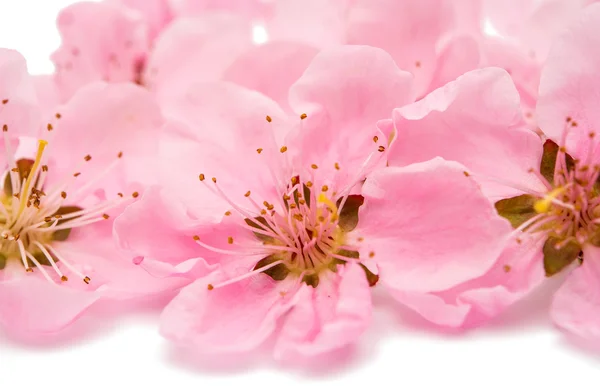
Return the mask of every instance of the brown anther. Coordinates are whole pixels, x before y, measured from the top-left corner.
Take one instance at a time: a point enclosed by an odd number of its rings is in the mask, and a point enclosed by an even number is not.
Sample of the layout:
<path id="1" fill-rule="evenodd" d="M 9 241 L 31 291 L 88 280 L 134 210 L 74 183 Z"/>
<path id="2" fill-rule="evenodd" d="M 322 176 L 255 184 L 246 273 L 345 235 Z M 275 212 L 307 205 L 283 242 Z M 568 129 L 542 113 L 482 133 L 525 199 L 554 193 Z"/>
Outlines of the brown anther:
<path id="1" fill-rule="evenodd" d="M 519 238 L 517 238 L 516 241 L 518 244 L 522 244 L 522 240 Z"/>
<path id="2" fill-rule="evenodd" d="M 8 125 L 6 124 L 4 124 L 2 128 L 3 132 L 7 132 L 8 130 Z"/>
<path id="3" fill-rule="evenodd" d="M 14 235 L 13 239 L 15 240 L 13 241 L 18 241 L 20 237 L 20 234 L 15 234 L 17 235 Z"/>
<path id="4" fill-rule="evenodd" d="M 47 129 L 48 131 L 52 131 L 53 129 L 53 128 L 52 124 L 48 123 L 47 125 Z"/>
<path id="5" fill-rule="evenodd" d="M 509 272 L 511 271 L 511 266 L 509 265 L 504 265 L 503 268 L 504 272 L 508 273 Z"/>
<path id="6" fill-rule="evenodd" d="M 230 216 L 231 215 L 231 211 L 226 211 L 224 215 L 226 216 Z"/>
<path id="7" fill-rule="evenodd" d="M 217 183 L 217 181 L 216 177 L 212 177 L 212 179 L 210 179 L 214 182 L 212 183 Z"/>
<path id="8" fill-rule="evenodd" d="M 309 188 L 311 188 L 313 184 L 311 181 L 308 181 L 304 184 Z"/>
<path id="9" fill-rule="evenodd" d="M 83 280 L 84 282 L 85 283 L 89 285 L 91 280 L 89 277 L 85 276 Z"/>
<path id="10" fill-rule="evenodd" d="M 136 191 L 137 192 L 133 192 L 132 195 L 133 198 L 137 198 L 139 195 L 140 194 Z"/>
<path id="11" fill-rule="evenodd" d="M 84 159 L 86 162 L 91 160 L 91 156 L 90 155 L 86 155 L 84 158 Z"/>
<path id="12" fill-rule="evenodd" d="M 33 269 L 30 267 L 29 266 L 26 270 L 27 273 L 33 273 Z"/>
<path id="13" fill-rule="evenodd" d="M 574 121 L 572 121 L 571 124 L 572 127 L 577 127 L 578 125 L 578 123 Z"/>
<path id="14" fill-rule="evenodd" d="M 383 152 L 385 151 L 385 147 L 383 146 L 379 146 L 378 149 L 379 152 Z"/>
<path id="15" fill-rule="evenodd" d="M 463 173 L 465 177 L 469 177 L 470 175 L 467 171 L 463 171 Z"/>
<path id="16" fill-rule="evenodd" d="M 328 187 L 327 185 L 323 185 L 321 189 L 323 193 L 324 192 L 327 192 L 329 188 Z"/>
<path id="17" fill-rule="evenodd" d="M 80 176 L 81 173 L 79 172 L 75 173 L 74 172 L 73 176 L 76 177 Z"/>
<path id="18" fill-rule="evenodd" d="M 118 158 L 122 158 L 123 154 L 123 153 L 121 150 L 117 155 Z"/>
<path id="19" fill-rule="evenodd" d="M 7 104 L 9 101 L 9 99 L 3 99 L 2 102 L 2 104 Z"/>
<path id="20" fill-rule="evenodd" d="M 246 197 L 250 197 L 251 193 L 251 191 L 247 191 L 244 195 Z"/>
<path id="21" fill-rule="evenodd" d="M 340 166 L 338 162 L 337 162 L 333 164 L 335 165 L 334 166 L 336 170 L 340 170 Z"/>
<path id="22" fill-rule="evenodd" d="M 572 121 L 572 119 L 569 115 L 567 118 L 566 116 L 566 122 L 568 123 Z"/>
<path id="23" fill-rule="evenodd" d="M 201 238 L 197 235 L 194 235 L 193 237 L 194 241 L 199 241 L 200 239 Z"/>
<path id="24" fill-rule="evenodd" d="M 267 115 L 266 117 L 266 121 L 270 123 L 272 122 L 272 118 L 271 117 Z"/>
<path id="25" fill-rule="evenodd" d="M 311 164 L 311 168 L 314 169 L 318 169 L 318 166 L 315 164 Z"/>
<path id="26" fill-rule="evenodd" d="M 118 195 L 118 196 L 122 198 L 124 195 L 124 194 L 120 192 L 116 194 Z"/>
<path id="27" fill-rule="evenodd" d="M 292 203 L 289 205 L 290 209 L 296 209 L 296 207 L 297 207 L 295 203 Z"/>
<path id="28" fill-rule="evenodd" d="M 375 256 L 375 252 L 371 251 L 369 254 L 369 258 L 373 258 Z"/>
<path id="29" fill-rule="evenodd" d="M 107 214 L 104 214 L 101 216 L 105 219 L 109 219 L 111 217 Z"/>
<path id="30" fill-rule="evenodd" d="M 291 181 L 292 185 L 296 185 L 297 184 L 299 180 L 298 177 L 295 176 L 291 178 Z"/>
<path id="31" fill-rule="evenodd" d="M 305 113 L 304 113 L 300 115 L 300 119 L 303 120 L 307 118 L 307 114 Z"/>
<path id="32" fill-rule="evenodd" d="M 17 173 L 19 172 L 19 169 L 17 168 L 12 168 L 11 171 Z"/>
<path id="33" fill-rule="evenodd" d="M 566 153 L 567 151 L 565 146 L 561 146 L 559 149 L 560 152 L 562 153 Z"/>
<path id="34" fill-rule="evenodd" d="M 274 206 L 270 204 L 268 207 L 267 205 L 267 209 L 270 211 L 274 209 Z"/>
<path id="35" fill-rule="evenodd" d="M 299 204 L 304 205 L 306 204 L 306 201 L 303 199 L 299 199 Z"/>
<path id="36" fill-rule="evenodd" d="M 594 138 L 595 136 L 595 132 L 590 132 L 589 134 L 589 138 Z"/>
<path id="37" fill-rule="evenodd" d="M 258 154 L 262 153 L 263 149 L 264 148 L 259 148 L 256 150 Z"/>
<path id="38" fill-rule="evenodd" d="M 285 194 L 283 195 L 283 199 L 284 201 L 288 201 L 292 198 L 289 195 Z M 268 202 L 265 201 L 266 202 L 262 203 L 266 205 L 264 206 L 268 206 Z"/>
<path id="39" fill-rule="evenodd" d="M 43 172 L 47 172 L 48 170 L 48 166 L 46 165 L 42 165 L 42 170 Z"/>
<path id="40" fill-rule="evenodd" d="M 44 221 L 48 223 L 52 221 L 52 217 L 46 217 L 45 216 Z"/>
<path id="41" fill-rule="evenodd" d="M 229 236 L 231 237 L 228 237 L 227 242 L 228 240 L 228 244 L 233 244 L 234 240 L 233 237 Z"/>
<path id="42" fill-rule="evenodd" d="M 319 222 L 323 222 L 325 221 L 325 217 L 323 216 L 319 216 L 318 218 Z"/>
<path id="43" fill-rule="evenodd" d="M 55 116 L 57 119 L 61 119 L 62 115 L 60 113 L 56 113 Z"/>
<path id="44" fill-rule="evenodd" d="M 301 222 L 305 219 L 304 218 L 303 216 L 299 214 L 296 214 L 292 217 L 295 217 L 293 218 Z"/>
<path id="45" fill-rule="evenodd" d="M 61 192 L 61 197 L 64 199 L 66 199 L 67 195 L 68 194 L 64 191 Z"/>
<path id="46" fill-rule="evenodd" d="M 364 241 L 364 237 L 358 237 L 357 241 L 359 242 L 363 242 Z"/>
<path id="47" fill-rule="evenodd" d="M 12 195 L 17 199 L 20 199 L 20 194 L 18 193 Z"/>
<path id="48" fill-rule="evenodd" d="M 199 180 L 202 181 L 206 180 L 205 179 L 205 175 L 204 174 L 200 174 L 199 176 Z"/>
<path id="49" fill-rule="evenodd" d="M 261 209 L 261 215 L 266 215 L 267 214 L 267 210 L 263 209 Z"/>
<path id="50" fill-rule="evenodd" d="M 68 277 L 67 277 L 63 275 L 62 277 L 61 275 L 61 280 L 62 282 L 66 282 L 68 281 Z"/>
<path id="51" fill-rule="evenodd" d="M 415 63 L 415 67 L 419 68 L 421 67 L 421 63 L 420 61 L 416 61 Z"/>
<path id="52" fill-rule="evenodd" d="M 214 289 L 214 286 L 212 284 L 208 284 L 207 289 L 210 291 Z"/>
<path id="53" fill-rule="evenodd" d="M 377 143 L 379 139 L 379 137 L 378 136 L 374 136 L 373 139 L 374 142 Z"/>
<path id="54" fill-rule="evenodd" d="M 287 146 L 283 146 L 280 148 L 280 152 L 283 153 L 284 153 L 288 150 Z"/>
<path id="55" fill-rule="evenodd" d="M 62 219 L 62 215 L 58 214 L 55 214 L 54 217 L 56 219 Z"/>

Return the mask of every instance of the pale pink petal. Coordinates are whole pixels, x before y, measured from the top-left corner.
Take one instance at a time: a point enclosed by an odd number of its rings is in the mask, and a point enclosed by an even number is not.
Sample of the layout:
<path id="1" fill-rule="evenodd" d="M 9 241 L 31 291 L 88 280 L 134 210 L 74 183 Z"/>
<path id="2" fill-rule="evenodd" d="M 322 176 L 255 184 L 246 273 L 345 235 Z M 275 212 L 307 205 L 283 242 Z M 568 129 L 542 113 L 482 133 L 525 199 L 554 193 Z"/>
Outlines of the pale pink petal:
<path id="1" fill-rule="evenodd" d="M 112 82 L 139 81 L 147 52 L 149 48 L 147 25 L 140 13 L 117 4 L 82 2 L 64 8 L 59 15 L 57 23 L 62 40 L 60 48 L 51 56 L 56 66 L 56 79 L 64 102 L 71 97 L 79 88 L 88 83 L 100 80 Z"/>
<path id="2" fill-rule="evenodd" d="M 179 17 L 193 15 L 199 15 L 211 11 L 228 11 L 243 16 L 248 19 L 265 17 L 270 14 L 272 3 L 276 0 L 167 0 L 175 14 Z"/>
<path id="3" fill-rule="evenodd" d="M 49 181 L 64 180 L 76 173 L 81 172 L 70 188 L 71 192 L 97 178 L 107 171 L 90 189 L 101 188 L 111 197 L 126 189 L 129 183 L 152 184 L 156 178 L 157 166 L 158 137 L 163 123 L 159 108 L 150 93 L 142 88 L 133 84 L 109 84 L 98 82 L 82 88 L 71 100 L 68 104 L 57 109 L 61 118 L 52 117 L 51 127 L 43 127 L 40 137 L 49 140 L 48 152 L 50 160 Z M 92 158 L 88 161 L 83 160 L 88 154 Z"/>
<path id="4" fill-rule="evenodd" d="M 225 72 L 222 79 L 262 93 L 279 103 L 284 109 L 288 109 L 288 93 L 290 86 L 296 82 L 304 72 L 318 52 L 315 48 L 301 43 L 285 42 L 270 42 L 252 48 L 240 56 Z"/>
<path id="5" fill-rule="evenodd" d="M 302 295 L 283 323 L 275 349 L 275 356 L 279 359 L 293 359 L 298 356 L 308 357 L 331 352 L 356 342 L 369 325 L 371 314 L 371 298 L 369 286 L 363 269 L 355 264 L 349 264 L 344 267 L 339 267 L 337 274 L 323 275 L 317 288 L 308 288 L 298 294 Z"/>
<path id="6" fill-rule="evenodd" d="M 474 69 L 478 68 L 481 62 L 481 54 L 478 40 L 473 35 L 458 35 L 448 40 L 442 48 L 439 54 L 437 66 L 432 77 L 432 81 L 428 89 L 429 92 L 437 89 L 454 80 L 463 74 Z"/>
<path id="7" fill-rule="evenodd" d="M 512 304 L 526 295 L 542 283 L 545 278 L 542 264 L 543 258 L 539 239 L 537 244 L 533 241 L 525 241 L 520 244 L 513 242 L 504 250 L 494 265 L 487 273 L 480 277 L 445 291 L 434 293 L 408 292 L 395 290 L 391 290 L 392 295 L 398 300 L 414 310 L 430 321 L 440 325 L 451 327 L 474 327 L 501 313 Z"/>
<path id="8" fill-rule="evenodd" d="M 332 47 L 344 43 L 346 38 L 346 18 L 351 0 L 334 0 L 330 1 L 314 0 L 276 0 L 273 15 L 267 26 L 268 35 L 270 40 L 300 42 L 320 48 Z"/>
<path id="9" fill-rule="evenodd" d="M 394 143 L 390 148 L 389 165 L 402 166 L 412 163 L 426 161 L 437 156 L 460 162 L 482 183 L 484 192 L 491 197 L 506 197 L 522 193 L 523 188 L 543 191 L 545 187 L 531 169 L 539 169 L 542 152 L 542 142 L 538 135 L 526 128 L 522 120 L 518 93 L 508 74 L 499 68 L 488 68 L 469 72 L 417 102 L 394 111 L 394 122 L 397 134 Z"/>
<path id="10" fill-rule="evenodd" d="M 178 96 L 195 82 L 212 81 L 219 80 L 225 71 L 238 57 L 252 46 L 251 26 L 238 16 L 226 14 L 207 14 L 202 16 L 179 18 L 168 26 L 157 40 L 147 65 L 144 81 L 158 96 L 159 100 L 163 102 L 174 96 Z"/>
<path id="11" fill-rule="evenodd" d="M 28 72 L 26 62 L 23 56 L 14 50 L 0 49 L 0 128 L 6 126 L 7 131 L 14 137 L 22 135 L 30 135 L 36 130 L 39 125 L 41 115 L 33 79 Z"/>
<path id="12" fill-rule="evenodd" d="M 587 159 L 588 147 L 590 143 L 589 132 L 597 132 L 600 127 L 600 112 L 597 105 L 598 96 L 600 96 L 600 82 L 597 71 L 600 66 L 600 35 L 597 30 L 600 25 L 600 4 L 594 4 L 585 10 L 577 22 L 572 24 L 568 30 L 557 39 L 543 69 L 540 84 L 539 99 L 537 109 L 537 117 L 541 130 L 555 141 L 560 143 L 561 136 L 566 127 L 570 128 L 567 146 L 570 153 L 576 158 Z M 579 125 L 575 128 L 567 125 L 566 120 L 568 116 Z M 597 144 L 597 137 L 593 142 Z M 595 162 L 600 161 L 595 157 Z"/>
<path id="13" fill-rule="evenodd" d="M 318 169 L 315 174 L 325 178 L 334 178 L 338 186 L 342 187 L 358 181 L 365 173 L 364 164 L 373 165 L 383 156 L 378 150 L 379 146 L 386 147 L 387 142 L 376 126 L 377 120 L 389 118 L 393 108 L 413 101 L 411 74 L 398 69 L 390 55 L 380 49 L 364 46 L 345 46 L 323 51 L 313 61 L 302 77 L 290 88 L 290 103 L 297 115 L 307 114 L 307 118 L 301 121 L 297 120 L 299 125 L 286 141 L 291 153 L 299 154 L 298 164 L 306 168 L 316 163 Z M 381 138 L 374 143 L 374 136 Z"/>
<path id="14" fill-rule="evenodd" d="M 359 209 L 359 225 L 352 233 L 360 249 L 361 257 L 371 257 L 377 264 L 382 283 L 390 289 L 396 291 L 426 293 L 446 290 L 484 275 L 494 265 L 504 246 L 511 229 L 507 221 L 497 215 L 493 205 L 483 195 L 473 179 L 464 175 L 465 168 L 459 164 L 437 158 L 427 162 L 415 164 L 402 168 L 386 168 L 375 171 L 367 179 L 361 191 L 366 203 Z"/>
<path id="15" fill-rule="evenodd" d="M 172 13 L 169 6 L 169 0 L 109 0 L 108 3 L 113 3 L 120 4 L 132 9 L 139 11 L 143 16 L 148 26 L 149 38 L 152 42 L 161 31 L 172 19 Z"/>
<path id="16" fill-rule="evenodd" d="M 39 106 L 41 110 L 43 119 L 47 120 L 56 114 L 57 107 L 62 103 L 60 93 L 54 77 L 53 75 L 38 75 L 32 77 Z"/>
<path id="17" fill-rule="evenodd" d="M 296 303 L 296 287 L 286 282 L 274 282 L 269 276 L 261 274 L 249 279 L 211 290 L 207 289 L 209 284 L 217 284 L 223 276 L 217 271 L 184 288 L 180 293 L 165 309 L 161 317 L 160 331 L 163 336 L 179 344 L 194 348 L 203 353 L 226 353 L 247 351 L 256 348 L 270 336 L 276 328 L 278 320 Z M 310 288 L 303 285 L 304 289 Z"/>
<path id="18" fill-rule="evenodd" d="M 412 72 L 415 77 L 415 89 L 419 95 L 425 93 L 430 84 L 437 62 L 436 46 L 439 40 L 454 24 L 454 16 L 451 3 L 443 0 L 356 0 L 349 14 L 348 35 L 347 44 L 364 44 L 382 48 L 391 54 L 400 69 Z"/>
<path id="19" fill-rule="evenodd" d="M 44 279 L 28 274 L 21 278 L 0 281 L 0 294 L 2 298 L 0 302 L 0 325 L 13 332 L 24 333 L 32 332 L 45 333 L 58 331 L 68 325 L 80 316 L 86 309 L 100 298 L 101 294 L 96 292 L 87 292 L 51 283 Z"/>
<path id="20" fill-rule="evenodd" d="M 596 343 L 600 343 L 600 248 L 589 245 L 584 248 L 584 261 L 582 265 L 571 272 L 564 284 L 555 295 L 551 310 L 553 320 L 557 326 L 569 332 L 581 337 L 592 340 Z"/>
<path id="21" fill-rule="evenodd" d="M 189 207 L 203 203 L 194 199 L 205 199 L 210 191 L 204 186 L 216 187 L 211 178 L 217 179 L 217 184 L 227 196 L 239 204 L 251 207 L 244 195 L 248 190 L 252 191 L 253 197 L 260 200 L 271 199 L 282 194 L 274 194 L 275 186 L 270 170 L 276 172 L 284 166 L 279 160 L 283 155 L 279 152 L 278 139 L 283 138 L 288 128 L 284 126 L 288 118 L 275 102 L 256 92 L 228 83 L 209 83 L 193 85 L 187 93 L 173 100 L 166 114 L 178 120 L 179 124 L 170 126 L 166 139 L 161 142 L 161 185 L 180 190 L 181 196 Z M 231 208 L 223 202 L 218 202 L 222 213 Z M 202 184 L 198 179 L 201 172 L 207 179 Z M 209 204 L 218 200 L 217 196 L 211 196 Z M 266 121 L 268 115 L 272 122 Z M 256 149 L 262 149 L 260 155 Z"/>

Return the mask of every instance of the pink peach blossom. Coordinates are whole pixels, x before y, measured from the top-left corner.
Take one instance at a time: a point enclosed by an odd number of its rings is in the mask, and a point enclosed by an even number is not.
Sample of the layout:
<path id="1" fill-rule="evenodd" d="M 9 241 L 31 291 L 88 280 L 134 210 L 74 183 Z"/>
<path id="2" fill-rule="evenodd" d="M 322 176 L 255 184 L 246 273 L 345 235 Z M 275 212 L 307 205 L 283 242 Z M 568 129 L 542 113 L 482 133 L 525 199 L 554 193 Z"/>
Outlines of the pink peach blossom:
<path id="1" fill-rule="evenodd" d="M 501 215 L 507 218 L 515 228 L 514 237 L 488 273 L 461 286 L 431 295 L 409 298 L 436 301 L 438 306 L 427 313 L 443 324 L 463 317 L 466 324 L 471 320 L 483 320 L 496 315 L 542 282 L 544 274 L 549 277 L 562 271 L 569 272 L 567 281 L 555 296 L 551 312 L 556 325 L 580 336 L 599 341 L 600 327 L 595 310 L 600 304 L 599 277 L 597 263 L 600 218 L 598 138 L 595 131 L 600 125 L 595 103 L 600 93 L 596 70 L 600 64 L 599 42 L 600 5 L 592 5 L 585 9 L 578 20 L 558 38 L 549 55 L 541 77 L 537 115 L 540 127 L 550 139 L 545 141 L 525 128 L 518 107 L 518 93 L 506 72 L 492 68 L 470 72 L 427 96 L 419 102 L 395 110 L 393 124 L 396 136 L 389 155 L 390 165 L 402 165 L 428 160 L 435 155 L 464 164 Z M 382 122 L 380 127 L 389 129 L 392 123 Z"/>
<path id="2" fill-rule="evenodd" d="M 68 105 L 60 106 L 44 122 L 38 104 L 33 79 L 28 75 L 24 58 L 14 51 L 0 50 L 0 125 L 3 131 L 1 162 L 3 182 L 0 207 L 0 325 L 8 330 L 21 333 L 57 331 L 73 321 L 89 306 L 101 299 L 125 299 L 170 290 L 181 281 L 176 277 L 166 283 L 150 276 L 131 263 L 126 255 L 117 249 L 112 238 L 112 220 L 151 180 L 150 174 L 145 172 L 158 146 L 156 139 L 163 122 L 157 106 L 148 92 L 134 85 L 93 83 L 77 92 Z"/>
<path id="3" fill-rule="evenodd" d="M 161 320 L 161 334 L 178 343 L 193 346 L 205 353 L 228 353 L 252 350 L 274 336 L 276 359 L 313 356 L 335 350 L 355 342 L 369 324 L 371 313 L 370 286 L 380 281 L 399 294 L 422 293 L 455 287 L 485 273 L 493 266 L 510 232 L 510 225 L 498 215 L 460 164 L 437 159 L 400 168 L 385 168 L 388 135 L 376 129 L 376 121 L 387 116 L 394 105 L 404 105 L 414 99 L 411 75 L 398 69 L 390 55 L 379 49 L 363 46 L 344 46 L 320 52 L 289 91 L 289 113 L 261 94 L 229 83 L 196 84 L 176 100 L 170 115 L 178 121 L 171 124 L 169 140 L 162 143 L 161 187 L 153 188 L 116 220 L 115 229 L 122 247 L 149 262 L 153 271 L 161 261 L 169 269 L 199 256 L 219 268 L 194 280 L 166 307 Z"/>

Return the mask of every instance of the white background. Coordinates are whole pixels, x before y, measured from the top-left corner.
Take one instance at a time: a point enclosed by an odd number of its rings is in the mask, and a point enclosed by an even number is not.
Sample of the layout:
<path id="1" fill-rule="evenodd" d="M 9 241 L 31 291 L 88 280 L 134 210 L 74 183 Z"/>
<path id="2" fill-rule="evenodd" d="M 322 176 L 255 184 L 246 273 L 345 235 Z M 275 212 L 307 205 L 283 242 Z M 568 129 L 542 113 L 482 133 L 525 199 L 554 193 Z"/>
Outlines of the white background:
<path id="1" fill-rule="evenodd" d="M 380 291 L 375 291 L 375 309 L 373 325 L 352 354 L 346 359 L 321 365 L 322 369 L 310 371 L 291 367 L 279 367 L 262 355 L 237 364 L 207 363 L 174 349 L 157 334 L 157 321 L 163 302 L 147 302 L 133 310 L 125 305 L 94 309 L 66 333 L 34 342 L 11 339 L 0 334 L 0 389 L 97 389 L 135 387 L 203 388 L 208 389 L 242 387 L 269 389 L 332 389 L 344 387 L 372 387 L 400 389 L 559 389 L 596 390 L 600 388 L 600 355 L 569 339 L 550 324 L 547 312 L 554 285 L 549 285 L 484 328 L 464 334 L 442 333 L 427 326 L 415 316 L 399 308 Z M 35 73 L 50 72 L 53 68 L 47 56 L 59 45 L 59 38 L 54 28 L 54 20 L 60 8 L 72 2 L 67 0 L 0 0 L 0 46 L 18 49 L 28 58 L 30 71 Z"/>

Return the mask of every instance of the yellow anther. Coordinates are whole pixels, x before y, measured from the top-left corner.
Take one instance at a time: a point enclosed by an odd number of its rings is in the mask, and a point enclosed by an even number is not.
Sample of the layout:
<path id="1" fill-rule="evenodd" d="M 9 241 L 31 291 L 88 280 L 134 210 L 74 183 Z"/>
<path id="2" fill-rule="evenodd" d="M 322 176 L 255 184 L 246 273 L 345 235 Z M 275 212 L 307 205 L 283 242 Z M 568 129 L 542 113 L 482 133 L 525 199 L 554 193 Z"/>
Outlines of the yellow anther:
<path id="1" fill-rule="evenodd" d="M 555 200 L 559 195 L 563 193 L 566 189 L 565 187 L 559 187 L 549 192 L 543 199 L 537 200 L 534 204 L 534 210 L 538 213 L 543 213 L 548 212 L 551 206 L 553 200 Z"/>

